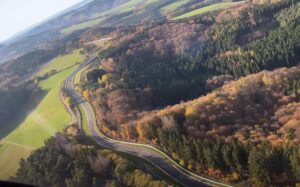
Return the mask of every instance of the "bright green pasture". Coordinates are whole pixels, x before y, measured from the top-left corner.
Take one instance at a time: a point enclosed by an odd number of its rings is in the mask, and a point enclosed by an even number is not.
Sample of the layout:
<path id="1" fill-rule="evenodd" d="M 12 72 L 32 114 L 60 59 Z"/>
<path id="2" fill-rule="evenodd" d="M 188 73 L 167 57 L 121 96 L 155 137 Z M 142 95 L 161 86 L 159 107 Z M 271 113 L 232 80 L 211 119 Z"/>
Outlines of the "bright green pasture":
<path id="1" fill-rule="evenodd" d="M 42 69 L 38 72 L 38 75 L 44 75 L 44 74 L 53 70 L 60 71 L 72 66 L 77 62 L 81 62 L 84 60 L 84 56 L 79 54 L 81 49 L 78 49 L 73 51 L 69 54 L 63 55 L 56 58 L 47 65 Z"/>
<path id="2" fill-rule="evenodd" d="M 5 180 L 9 179 L 10 176 L 14 175 L 17 170 L 19 166 L 19 162 L 21 158 L 25 158 L 29 156 L 29 155 L 33 149 L 33 148 L 8 142 L 1 142 L 0 145 L 0 169 L 1 167 L 0 174 L 0 180 Z"/>
<path id="3" fill-rule="evenodd" d="M 128 2 L 120 5 L 111 9 L 109 9 L 100 13 L 97 13 L 91 16 L 91 18 L 87 21 L 85 21 L 81 23 L 73 25 L 62 30 L 60 31 L 63 33 L 70 33 L 77 30 L 85 29 L 90 27 L 95 26 L 99 24 L 106 18 L 110 16 L 119 14 L 127 12 L 134 10 L 135 7 L 140 4 L 146 5 L 155 1 L 158 1 L 156 0 L 132 0 Z"/>
<path id="4" fill-rule="evenodd" d="M 14 120 L 16 128 L 0 142 L 0 179 L 4 180 L 15 173 L 19 166 L 19 159 L 28 157 L 28 156 L 32 150 L 41 147 L 46 139 L 52 136 L 57 132 L 63 130 L 70 121 L 70 117 L 60 99 L 60 85 L 62 81 L 76 69 L 75 63 L 85 60 L 83 59 L 85 58 L 79 55 L 79 50 L 76 50 L 70 54 L 59 57 L 52 61 L 42 70 L 38 73 L 42 74 L 52 70 L 56 70 L 59 72 L 46 79 L 39 82 L 37 86 L 41 88 L 41 92 L 28 100 L 28 103 L 21 109 L 21 113 L 15 116 Z"/>
<path id="5" fill-rule="evenodd" d="M 24 145 L 31 146 L 37 148 L 43 145 L 44 140 L 55 134 L 55 132 L 60 131 L 67 125 L 70 120 L 70 116 L 66 111 L 60 99 L 59 95 L 60 85 L 61 81 L 65 79 L 68 75 L 74 71 L 76 67 L 70 68 L 52 76 L 49 78 L 39 83 L 39 87 L 46 92 L 44 97 L 37 106 L 27 117 L 24 122 L 19 125 L 14 131 L 5 138 L 5 140 Z"/>
<path id="6" fill-rule="evenodd" d="M 192 0 L 178 0 L 176 1 L 175 1 L 172 3 L 165 6 L 161 8 L 161 10 L 163 13 L 175 11 L 175 10 L 184 5 L 190 1 Z"/>
<path id="7" fill-rule="evenodd" d="M 102 18 L 98 18 L 87 21 L 77 24 L 71 26 L 63 29 L 63 30 L 60 31 L 63 33 L 67 33 L 65 34 L 72 33 L 74 31 L 84 29 L 100 24 L 101 21 L 105 19 L 104 17 L 100 17 Z"/>
<path id="8" fill-rule="evenodd" d="M 201 8 L 191 11 L 181 15 L 174 18 L 172 19 L 182 19 L 190 17 L 201 14 L 208 12 L 213 11 L 224 8 L 229 7 L 236 4 L 237 3 L 231 2 L 226 2 L 222 3 L 219 3 L 211 5 Z"/>

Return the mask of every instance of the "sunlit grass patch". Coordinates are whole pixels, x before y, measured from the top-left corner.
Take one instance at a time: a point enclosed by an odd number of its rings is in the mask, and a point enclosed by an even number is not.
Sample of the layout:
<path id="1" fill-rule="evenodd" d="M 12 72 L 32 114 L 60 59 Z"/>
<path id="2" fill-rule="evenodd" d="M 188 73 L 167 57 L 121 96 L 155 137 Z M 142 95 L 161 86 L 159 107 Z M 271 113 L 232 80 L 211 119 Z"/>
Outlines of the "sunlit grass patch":
<path id="1" fill-rule="evenodd" d="M 61 81 L 65 79 L 68 75 L 74 71 L 76 67 L 73 67 L 54 75 L 47 79 L 40 82 L 39 87 L 43 90 L 47 91 L 45 96 L 37 106 L 36 109 L 29 114 L 23 123 L 20 124 L 12 133 L 8 135 L 5 139 L 6 140 L 20 144 L 26 145 L 34 147 L 39 147 L 43 145 L 44 140 L 55 134 L 55 132 L 60 131 L 68 124 L 70 120 L 70 116 L 66 111 L 60 99 L 59 95 L 60 85 Z"/>
<path id="2" fill-rule="evenodd" d="M 38 74 L 42 75 L 52 70 L 58 71 L 58 73 L 53 75 L 46 79 L 39 82 L 38 87 L 42 90 L 41 93 L 30 99 L 22 111 L 23 114 L 16 115 L 14 121 L 19 122 L 16 129 L 10 133 L 7 137 L 4 138 L 0 144 L 0 179 L 4 180 L 9 178 L 9 176 L 15 174 L 19 166 L 19 162 L 21 158 L 26 158 L 33 149 L 43 146 L 45 140 L 54 135 L 58 131 L 63 130 L 70 121 L 70 117 L 63 105 L 60 99 L 60 86 L 61 82 L 75 70 L 77 66 L 75 66 L 76 62 L 80 62 L 84 60 L 83 56 L 79 55 L 79 50 L 72 51 L 72 53 L 58 57 L 41 70 Z M 28 113 L 25 119 L 23 119 L 24 114 Z M 32 107 L 33 104 L 36 107 Z"/>
<path id="3" fill-rule="evenodd" d="M 211 5 L 201 8 L 191 11 L 181 15 L 174 18 L 173 19 L 173 20 L 178 19 L 182 19 L 190 17 L 201 14 L 208 12 L 213 11 L 220 9 L 229 7 L 236 4 L 237 3 L 231 2 L 226 2 L 222 3 L 219 3 Z"/>
<path id="4" fill-rule="evenodd" d="M 14 175 L 17 170 L 19 166 L 19 162 L 21 158 L 25 158 L 29 156 L 29 155 L 33 149 L 25 146 L 15 144 L 8 142 L 1 142 L 0 145 L 0 169 L 1 167 L 0 174 L 0 180 L 5 180 L 9 179 L 10 176 Z"/>
<path id="5" fill-rule="evenodd" d="M 189 2 L 191 1 L 189 0 L 179 0 L 175 1 L 172 3 L 165 6 L 161 8 L 161 12 L 164 13 L 175 11 L 175 10 Z"/>
<path id="6" fill-rule="evenodd" d="M 84 60 L 84 56 L 79 54 L 81 49 L 78 49 L 73 51 L 69 54 L 63 55 L 58 57 L 53 60 L 36 74 L 41 76 L 47 73 L 52 71 L 53 70 L 58 71 L 63 70 L 67 68 L 72 66 L 73 65 L 77 62 L 81 62 Z"/>

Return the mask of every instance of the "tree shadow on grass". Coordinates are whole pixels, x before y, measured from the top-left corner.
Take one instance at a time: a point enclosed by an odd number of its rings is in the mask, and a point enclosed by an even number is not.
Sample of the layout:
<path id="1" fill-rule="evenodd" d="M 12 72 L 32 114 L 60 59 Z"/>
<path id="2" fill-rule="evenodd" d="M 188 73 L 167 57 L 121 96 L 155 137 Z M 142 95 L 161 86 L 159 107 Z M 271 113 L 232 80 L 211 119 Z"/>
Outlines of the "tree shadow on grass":
<path id="1" fill-rule="evenodd" d="M 9 121 L 5 124 L 1 124 L 0 129 L 0 140 L 4 138 L 13 131 L 21 124 L 25 121 L 26 117 L 32 113 L 47 94 L 48 92 L 48 90 L 37 90 L 39 91 L 34 91 L 25 103 L 16 114 L 13 114 L 10 121 Z"/>

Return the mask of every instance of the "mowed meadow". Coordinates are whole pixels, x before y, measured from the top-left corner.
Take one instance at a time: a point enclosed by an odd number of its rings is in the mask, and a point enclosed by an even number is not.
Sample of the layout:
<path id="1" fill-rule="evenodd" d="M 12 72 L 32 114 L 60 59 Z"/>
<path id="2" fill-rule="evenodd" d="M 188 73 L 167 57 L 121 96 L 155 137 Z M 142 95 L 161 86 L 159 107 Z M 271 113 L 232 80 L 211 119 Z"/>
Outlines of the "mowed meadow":
<path id="1" fill-rule="evenodd" d="M 241 3 L 242 2 L 224 2 L 222 3 L 218 3 L 203 7 L 189 12 L 183 14 L 172 19 L 174 20 L 179 19 L 183 19 L 187 18 L 201 14 L 207 13 L 208 12 L 215 11 L 221 9 L 227 8 L 234 5 Z"/>
<path id="2" fill-rule="evenodd" d="M 122 20 L 123 22 L 127 22 L 131 24 L 135 24 L 139 22 L 137 18 L 142 17 L 145 19 L 150 17 L 147 16 L 154 13 L 159 20 L 161 17 L 165 17 L 170 20 L 183 19 L 213 11 L 226 8 L 235 5 L 239 3 L 243 3 L 243 1 L 238 2 L 224 1 L 220 0 L 217 1 L 199 2 L 191 0 L 167 0 L 163 1 L 155 0 L 131 0 L 124 3 L 117 4 L 103 11 L 92 14 L 85 20 L 81 22 L 74 24 L 62 29 L 60 33 L 69 34 L 78 30 L 90 28 L 97 25 L 102 24 L 112 24 L 108 21 L 111 16 L 118 20 Z M 69 17 L 65 17 L 64 19 L 68 20 Z M 184 9 L 187 11 L 180 11 Z M 124 15 L 127 14 L 124 19 Z"/>
<path id="3" fill-rule="evenodd" d="M 59 96 L 61 82 L 74 71 L 78 64 L 84 60 L 84 56 L 80 55 L 79 50 L 75 50 L 68 54 L 57 57 L 48 64 L 43 67 L 37 75 L 42 76 L 53 70 L 57 72 L 38 83 L 38 86 L 42 91 L 30 99 L 21 110 L 20 115 L 17 115 L 12 123 L 17 127 L 0 142 L 0 180 L 4 180 L 7 179 L 16 172 L 19 166 L 19 162 L 21 158 L 26 158 L 31 152 L 33 150 L 42 146 L 45 140 L 56 133 L 57 131 L 61 131 L 70 121 L 70 117 L 62 103 Z M 26 115 L 26 118 L 22 117 Z"/>

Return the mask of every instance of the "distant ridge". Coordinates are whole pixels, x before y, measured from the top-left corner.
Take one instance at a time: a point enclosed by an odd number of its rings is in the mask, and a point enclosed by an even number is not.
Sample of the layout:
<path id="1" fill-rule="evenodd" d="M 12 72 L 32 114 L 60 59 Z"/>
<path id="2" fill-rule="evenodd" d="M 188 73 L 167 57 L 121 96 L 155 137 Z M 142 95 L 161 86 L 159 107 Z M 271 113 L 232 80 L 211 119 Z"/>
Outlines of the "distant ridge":
<path id="1" fill-rule="evenodd" d="M 30 36 L 35 34 L 37 33 L 31 33 L 32 29 L 33 30 L 40 25 L 49 21 L 68 12 L 78 9 L 95 0 L 82 0 L 82 2 L 80 2 L 70 7 L 55 14 L 27 28 L 15 34 L 9 38 L 1 42 L 0 43 L 0 47 L 2 47 L 4 45 L 9 44 L 14 42 L 22 37 Z"/>

